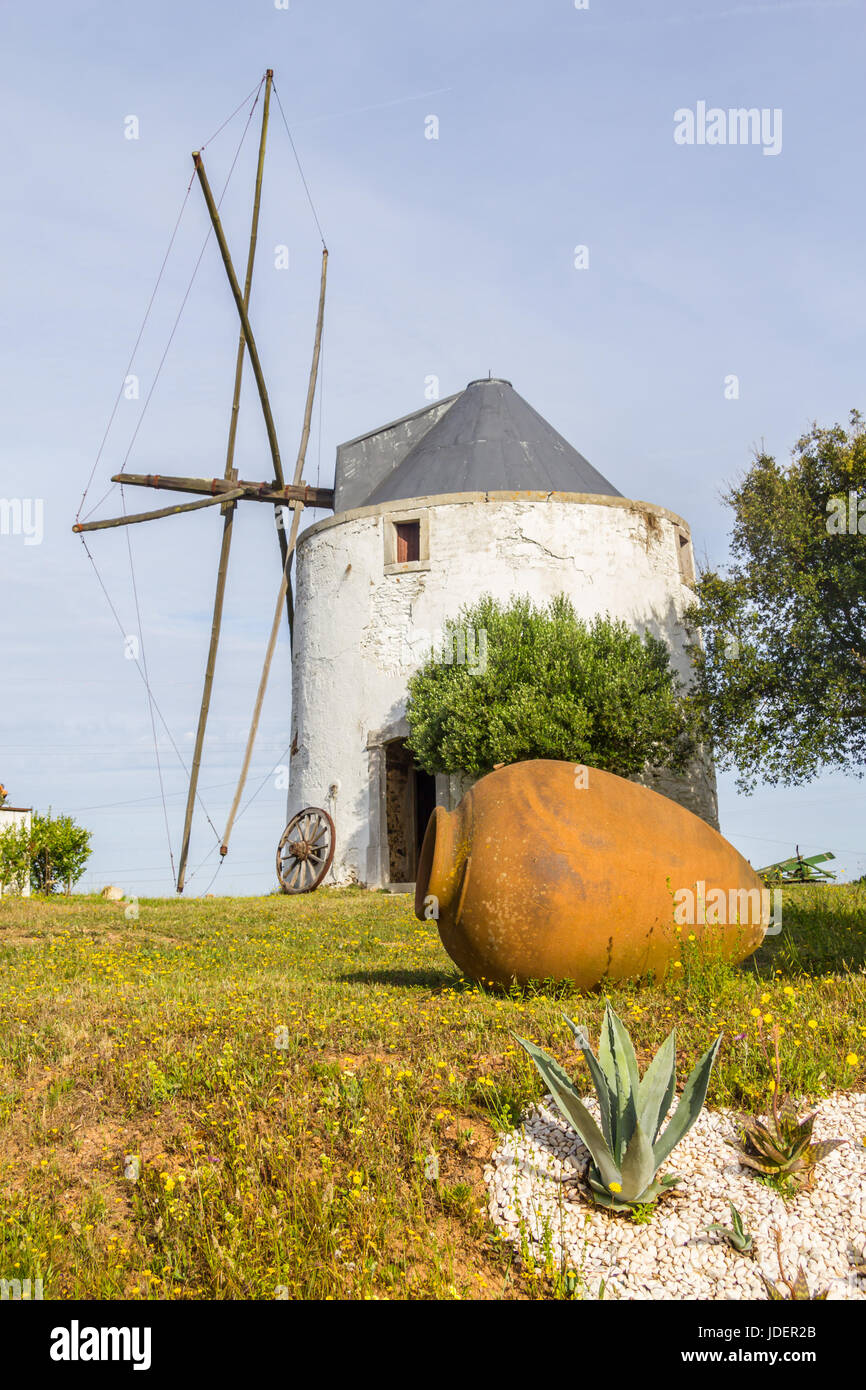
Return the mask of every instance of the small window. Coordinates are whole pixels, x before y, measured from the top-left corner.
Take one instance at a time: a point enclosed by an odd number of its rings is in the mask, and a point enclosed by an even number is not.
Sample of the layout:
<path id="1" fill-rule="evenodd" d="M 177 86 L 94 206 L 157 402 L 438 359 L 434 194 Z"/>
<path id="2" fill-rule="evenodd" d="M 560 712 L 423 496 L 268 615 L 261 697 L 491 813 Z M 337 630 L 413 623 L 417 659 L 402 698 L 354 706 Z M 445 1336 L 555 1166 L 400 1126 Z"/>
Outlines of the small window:
<path id="1" fill-rule="evenodd" d="M 395 522 L 396 540 L 396 563 L 417 562 L 420 558 L 420 521 Z"/>
<path id="2" fill-rule="evenodd" d="M 430 569 L 429 548 L 429 519 L 425 511 L 414 515 L 405 511 L 384 518 L 384 574 L 401 574 Z"/>

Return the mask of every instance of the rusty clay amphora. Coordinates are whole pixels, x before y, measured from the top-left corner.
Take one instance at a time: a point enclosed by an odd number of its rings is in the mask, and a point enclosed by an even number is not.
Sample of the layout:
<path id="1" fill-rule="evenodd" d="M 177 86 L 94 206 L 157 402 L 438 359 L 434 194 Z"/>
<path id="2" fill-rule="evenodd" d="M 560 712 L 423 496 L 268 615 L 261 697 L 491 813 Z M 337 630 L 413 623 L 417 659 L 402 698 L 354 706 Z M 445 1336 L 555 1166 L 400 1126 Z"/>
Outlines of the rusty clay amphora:
<path id="1" fill-rule="evenodd" d="M 559 761 L 533 760 L 506 766 L 478 780 L 452 813 L 437 806 L 427 827 L 417 872 L 415 914 L 420 920 L 436 916 L 442 942 L 451 959 L 469 977 L 501 984 L 547 979 L 572 980 L 579 989 L 591 989 L 606 980 L 632 979 L 654 972 L 657 979 L 682 966 L 683 950 L 712 948 L 721 958 L 735 963 L 753 952 L 763 939 L 769 920 L 769 894 L 750 865 L 713 827 L 671 799 L 616 775 Z"/>

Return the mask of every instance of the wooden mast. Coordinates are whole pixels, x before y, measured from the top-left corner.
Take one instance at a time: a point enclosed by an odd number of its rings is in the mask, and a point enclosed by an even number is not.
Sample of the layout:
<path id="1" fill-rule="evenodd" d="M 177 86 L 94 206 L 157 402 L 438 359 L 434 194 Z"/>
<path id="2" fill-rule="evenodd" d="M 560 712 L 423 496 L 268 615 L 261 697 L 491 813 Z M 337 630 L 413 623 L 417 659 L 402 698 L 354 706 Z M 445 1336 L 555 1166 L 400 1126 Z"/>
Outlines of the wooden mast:
<path id="1" fill-rule="evenodd" d="M 277 484 L 280 488 L 285 486 L 276 431 L 266 386 L 255 341 L 249 321 L 216 205 L 204 168 L 200 152 L 194 152 L 192 157 L 205 199 L 238 312 L 261 402 Z M 287 550 L 285 534 L 279 530 L 278 538 L 284 568 Z"/>
<path id="2" fill-rule="evenodd" d="M 140 486 L 158 490 L 178 491 L 183 493 L 217 495 L 240 490 L 244 499 L 264 503 L 286 505 L 297 500 L 308 506 L 333 510 L 334 489 L 288 485 L 277 489 L 273 484 L 239 479 L 235 482 L 221 478 L 202 478 L 168 475 L 142 475 L 123 472 L 112 476 L 110 481 L 122 483 L 127 486 Z M 73 531 L 99 529 L 90 522 L 73 525 Z"/>
<path id="3" fill-rule="evenodd" d="M 310 434 L 312 413 L 318 374 L 323 326 L 328 258 L 327 248 L 323 247 L 319 302 L 313 354 L 301 437 L 293 482 L 294 487 L 300 486 Z M 291 556 L 293 552 L 303 503 L 292 503 L 293 518 L 288 547 L 286 590 L 290 635 L 290 649 L 293 649 L 294 623 L 294 607 L 290 573 L 291 569 Z"/>
<path id="4" fill-rule="evenodd" d="M 229 493 L 224 510 L 224 521 L 213 610 L 212 625 L 190 777 L 178 871 L 177 893 L 183 892 L 190 840 L 192 820 L 212 689 L 217 650 L 221 628 L 228 565 L 236 504 Z M 244 360 L 249 326 L 247 317 L 256 250 L 271 90 L 274 72 L 268 69 L 266 78 L 249 246 L 242 303 L 241 328 L 237 350 L 234 386 L 224 475 L 225 481 L 237 481 L 237 471 L 233 468 Z M 207 201 L 209 191 L 199 155 L 196 167 Z M 216 228 L 219 240 L 222 231 L 217 214 Z M 277 451 L 275 467 L 280 459 Z M 212 219 L 216 213 L 215 207 L 211 213 Z"/>
<path id="5" fill-rule="evenodd" d="M 77 533 L 119 527 L 208 507 L 219 503 L 223 505 L 244 496 L 244 488 L 238 487 L 195 502 L 175 505 L 152 511 L 92 522 L 78 523 L 73 526 L 73 531 Z"/>
<path id="6" fill-rule="evenodd" d="M 301 438 L 292 484 L 285 483 L 274 421 L 261 365 L 248 314 L 258 229 L 265 152 L 273 71 L 267 70 L 250 239 L 244 288 L 241 292 L 213 195 L 208 181 L 200 151 L 194 151 L 192 157 L 240 320 L 234 389 L 223 478 L 210 478 L 119 473 L 111 480 L 126 485 L 198 494 L 200 500 L 107 520 L 77 523 L 71 529 L 80 532 L 123 526 L 220 504 L 224 521 L 209 648 L 190 779 L 176 891 L 183 891 L 196 793 L 212 689 L 224 601 L 235 504 L 242 499 L 293 509 L 289 540 L 282 526 L 277 527 L 282 563 L 279 596 L 245 752 L 243 766 L 220 852 L 224 856 L 247 776 L 280 623 L 283 602 L 288 613 L 290 642 L 293 638 L 291 564 L 296 545 L 301 511 L 305 505 L 333 510 L 335 490 L 309 486 L 301 482 L 309 437 L 321 350 L 328 256 L 324 242 L 317 321 Z M 275 476 L 272 482 L 255 482 L 239 479 L 234 459 L 244 359 L 248 351 L 263 413 Z"/>
<path id="7" fill-rule="evenodd" d="M 292 634 L 291 580 L 290 575 L 292 561 L 303 502 L 296 501 L 291 504 L 293 508 L 293 517 L 286 558 L 266 654 L 261 676 L 239 781 L 226 825 L 220 855 L 227 855 L 230 836 L 247 776 L 282 616 L 283 602 L 288 602 L 290 617 L 290 630 Z M 324 248 L 323 253 L 317 322 L 302 432 L 293 482 L 298 485 L 302 476 L 308 442 L 319 364 L 324 312 L 327 273 L 328 251 Z"/>

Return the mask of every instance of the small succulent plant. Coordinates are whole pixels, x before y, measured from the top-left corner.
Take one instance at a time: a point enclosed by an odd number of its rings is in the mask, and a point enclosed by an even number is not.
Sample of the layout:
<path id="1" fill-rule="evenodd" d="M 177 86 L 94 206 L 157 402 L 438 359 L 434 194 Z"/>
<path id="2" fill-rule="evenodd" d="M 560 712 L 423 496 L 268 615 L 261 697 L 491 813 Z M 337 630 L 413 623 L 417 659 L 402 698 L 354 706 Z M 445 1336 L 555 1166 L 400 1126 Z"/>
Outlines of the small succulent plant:
<path id="1" fill-rule="evenodd" d="M 800 1266 L 793 1281 L 785 1275 L 782 1258 L 780 1230 L 776 1227 L 774 1231 L 779 1269 L 779 1280 L 789 1292 L 783 1293 L 776 1284 L 770 1280 L 761 1271 L 761 1278 L 764 1284 L 768 1297 L 772 1301 L 825 1301 L 828 1296 L 828 1289 L 814 1294 L 810 1291 L 804 1269 Z"/>
<path id="2" fill-rule="evenodd" d="M 564 1016 L 589 1066 L 600 1109 L 600 1126 L 584 1105 L 578 1091 L 560 1064 L 536 1045 L 516 1037 L 535 1064 L 567 1123 L 574 1129 L 591 1154 L 588 1181 L 595 1202 L 615 1211 L 629 1211 L 653 1202 L 681 1180 L 673 1174 L 657 1178 L 662 1165 L 695 1122 L 703 1106 L 710 1075 L 721 1041 L 721 1034 L 699 1060 L 687 1080 L 675 1113 L 660 1136 L 676 1087 L 675 1031 L 671 1031 L 641 1079 L 635 1053 L 626 1027 L 608 1004 L 605 1010 L 597 1059 L 590 1049 L 585 1031 Z"/>
<path id="3" fill-rule="evenodd" d="M 742 1217 L 732 1201 L 729 1201 L 731 1212 L 732 1224 L 730 1228 L 716 1222 L 703 1228 L 709 1232 L 718 1233 L 736 1252 L 745 1254 L 751 1253 L 753 1248 L 753 1235 L 745 1229 Z"/>
<path id="4" fill-rule="evenodd" d="M 845 1141 L 839 1138 L 812 1143 L 812 1134 L 815 1112 L 799 1118 L 797 1104 L 789 1094 L 779 1103 L 775 1091 L 772 1115 L 765 1122 L 746 1115 L 741 1118 L 739 1139 L 725 1141 L 737 1150 L 741 1164 L 765 1175 L 785 1180 L 796 1186 L 813 1184 L 815 1165 Z"/>
<path id="5" fill-rule="evenodd" d="M 813 1294 L 810 1290 L 805 1273 L 801 1265 L 794 1281 L 789 1281 L 784 1275 L 780 1276 L 782 1282 L 786 1285 L 788 1292 L 784 1293 L 762 1273 L 761 1277 L 770 1300 L 777 1301 L 819 1301 L 826 1300 L 828 1296 L 827 1290 Z"/>
<path id="6" fill-rule="evenodd" d="M 741 1116 L 739 1138 L 725 1141 L 737 1151 L 741 1163 L 766 1176 L 780 1180 L 787 1187 L 812 1186 L 815 1165 L 846 1140 L 837 1139 L 811 1143 L 815 1112 L 799 1118 L 797 1103 L 790 1094 L 781 1099 L 782 1092 L 779 1044 L 781 1035 L 778 1023 L 772 1028 L 773 1055 L 771 1060 L 758 1017 L 757 1021 L 760 1046 L 771 1070 L 772 1112 L 766 1123 L 751 1116 Z"/>

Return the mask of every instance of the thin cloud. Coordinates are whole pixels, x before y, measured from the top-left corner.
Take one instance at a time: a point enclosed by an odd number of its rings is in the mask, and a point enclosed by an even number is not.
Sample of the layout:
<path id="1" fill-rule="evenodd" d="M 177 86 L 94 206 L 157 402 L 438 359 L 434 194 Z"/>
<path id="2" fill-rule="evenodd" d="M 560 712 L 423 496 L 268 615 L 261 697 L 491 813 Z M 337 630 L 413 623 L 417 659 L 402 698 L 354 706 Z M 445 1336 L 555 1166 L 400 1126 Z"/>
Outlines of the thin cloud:
<path id="1" fill-rule="evenodd" d="M 440 88 L 414 95 L 334 113 L 327 113 L 302 119 L 292 119 L 289 123 L 292 130 L 299 127 L 332 119 L 337 119 L 400 105 L 448 92 L 451 88 Z"/>

